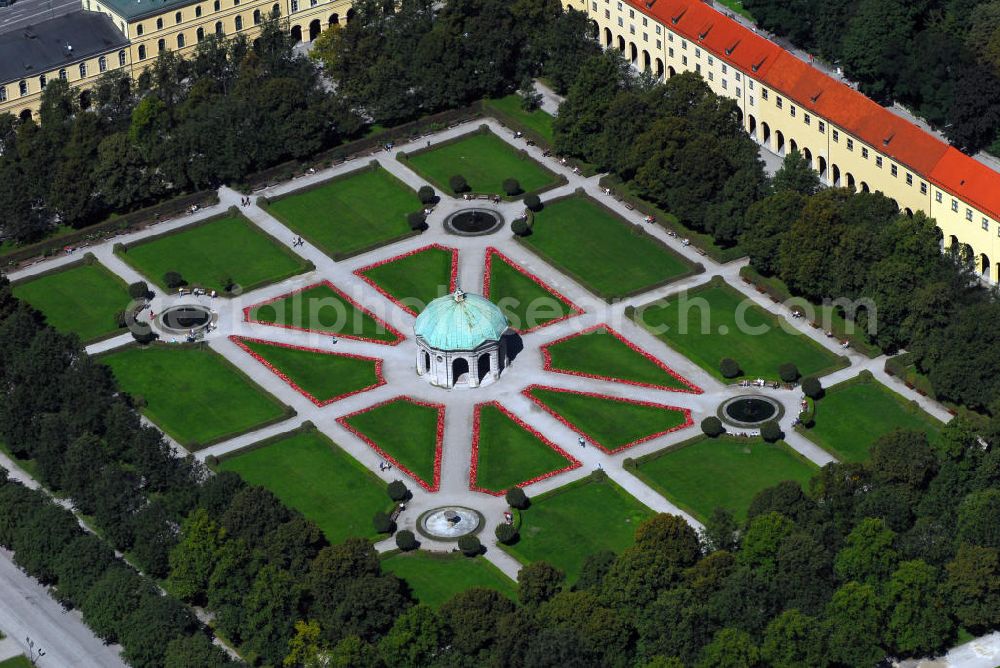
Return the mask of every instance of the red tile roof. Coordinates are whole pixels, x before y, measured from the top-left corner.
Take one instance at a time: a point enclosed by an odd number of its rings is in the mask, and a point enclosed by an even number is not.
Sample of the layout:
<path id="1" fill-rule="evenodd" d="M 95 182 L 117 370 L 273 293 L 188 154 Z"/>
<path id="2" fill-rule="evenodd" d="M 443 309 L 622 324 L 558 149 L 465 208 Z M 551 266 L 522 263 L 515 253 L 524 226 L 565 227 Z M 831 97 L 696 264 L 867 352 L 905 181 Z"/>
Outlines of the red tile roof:
<path id="1" fill-rule="evenodd" d="M 823 118 L 935 184 L 953 193 L 1000 221 L 1000 174 L 954 148 L 912 123 L 894 114 L 852 88 L 818 70 L 777 45 L 699 0 L 626 0 L 641 12 L 658 20 L 668 28 L 795 102 L 798 106 Z"/>

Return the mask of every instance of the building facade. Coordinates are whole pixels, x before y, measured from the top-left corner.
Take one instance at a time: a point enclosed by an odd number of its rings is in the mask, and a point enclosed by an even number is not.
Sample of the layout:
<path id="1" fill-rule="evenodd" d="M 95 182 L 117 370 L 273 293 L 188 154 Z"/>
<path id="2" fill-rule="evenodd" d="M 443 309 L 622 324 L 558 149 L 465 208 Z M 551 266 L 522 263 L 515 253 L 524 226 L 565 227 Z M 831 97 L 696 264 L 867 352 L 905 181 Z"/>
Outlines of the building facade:
<path id="1" fill-rule="evenodd" d="M 827 185 L 882 192 L 906 212 L 923 211 L 938 221 L 945 247 L 958 246 L 971 257 L 982 276 L 995 283 L 1000 275 L 1000 174 L 883 107 L 699 0 L 565 0 L 565 5 L 587 13 L 604 48 L 618 48 L 635 67 L 665 78 L 687 71 L 698 72 L 715 93 L 733 99 L 741 112 L 745 129 L 756 141 L 781 156 L 797 148 L 810 162 Z"/>

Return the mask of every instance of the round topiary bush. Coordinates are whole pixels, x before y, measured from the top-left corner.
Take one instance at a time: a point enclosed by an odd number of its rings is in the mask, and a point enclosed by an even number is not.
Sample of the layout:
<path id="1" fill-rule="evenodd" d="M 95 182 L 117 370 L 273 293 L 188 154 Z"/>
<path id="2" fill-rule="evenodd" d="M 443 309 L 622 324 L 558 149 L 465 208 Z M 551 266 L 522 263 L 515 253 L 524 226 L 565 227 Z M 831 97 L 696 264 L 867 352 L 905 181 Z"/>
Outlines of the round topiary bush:
<path id="1" fill-rule="evenodd" d="M 426 219 L 422 211 L 415 211 L 417 212 L 412 212 L 407 215 L 407 221 L 410 228 L 415 231 L 426 229 Z"/>
<path id="2" fill-rule="evenodd" d="M 733 358 L 723 358 L 720 362 L 719 368 L 724 378 L 730 379 L 741 375 L 741 369 L 738 363 Z"/>
<path id="3" fill-rule="evenodd" d="M 236 283 L 232 276 L 227 274 L 223 274 L 218 277 L 218 282 L 222 287 L 224 292 L 228 293 L 232 292 L 236 284 Z"/>
<path id="4" fill-rule="evenodd" d="M 511 178 L 507 178 L 502 183 L 502 187 L 505 193 L 509 196 L 514 196 L 519 194 L 522 192 L 521 187 L 517 179 Z"/>
<path id="5" fill-rule="evenodd" d="M 511 229 L 514 234 L 518 236 L 527 236 L 530 229 L 528 225 L 527 220 L 523 218 L 519 218 L 514 220 L 511 224 Z"/>
<path id="6" fill-rule="evenodd" d="M 715 416 L 710 416 L 703 419 L 701 423 L 701 428 L 704 434 L 710 437 L 714 438 L 720 435 L 724 432 L 724 428 L 720 419 Z"/>
<path id="7" fill-rule="evenodd" d="M 417 194 L 421 203 L 426 205 L 434 203 L 436 199 L 436 194 L 434 190 L 431 186 L 424 185 L 420 187 Z"/>
<path id="8" fill-rule="evenodd" d="M 465 178 L 460 175 L 454 175 L 449 178 L 449 187 L 456 193 L 463 193 L 468 191 L 469 187 Z"/>
<path id="9" fill-rule="evenodd" d="M 127 248 L 124 244 L 119 242 L 113 245 L 113 254 L 124 254 L 127 252 Z"/>
<path id="10" fill-rule="evenodd" d="M 517 538 L 518 534 L 517 529 L 512 524 L 502 523 L 497 525 L 495 532 L 496 537 L 498 541 L 504 544 L 510 544 Z"/>
<path id="11" fill-rule="evenodd" d="M 382 511 L 375 512 L 373 519 L 373 524 L 375 529 L 378 533 L 389 534 L 393 532 L 395 528 L 395 524 L 390 515 Z"/>
<path id="12" fill-rule="evenodd" d="M 482 544 L 478 537 L 471 535 L 466 535 L 459 538 L 458 543 L 458 547 L 465 556 L 472 557 L 479 555 L 482 551 Z"/>
<path id="13" fill-rule="evenodd" d="M 531 194 L 524 197 L 524 203 L 526 207 L 532 211 L 538 212 L 542 207 L 541 199 L 537 196 L 539 195 Z"/>
<path id="14" fill-rule="evenodd" d="M 508 490 L 505 495 L 505 500 L 511 507 L 519 509 L 524 509 L 528 507 L 529 503 L 529 499 L 523 490 L 517 486 Z"/>
<path id="15" fill-rule="evenodd" d="M 141 345 L 147 345 L 157 340 L 160 337 L 152 329 L 147 327 L 144 331 L 133 330 L 132 333 L 134 340 Z"/>
<path id="16" fill-rule="evenodd" d="M 399 480 L 393 480 L 387 487 L 387 492 L 389 496 L 393 501 L 398 502 L 406 500 L 411 495 L 405 484 Z"/>
<path id="17" fill-rule="evenodd" d="M 780 365 L 778 369 L 779 376 L 783 382 L 792 383 L 799 379 L 799 372 L 796 365 L 790 362 L 787 362 Z"/>
<path id="18" fill-rule="evenodd" d="M 210 467 L 214 468 L 218 465 L 219 461 L 217 456 L 213 455 L 210 455 L 205 458 L 205 464 Z"/>
<path id="19" fill-rule="evenodd" d="M 761 436 L 767 443 L 773 443 L 782 438 L 783 434 L 777 421 L 773 420 L 765 421 L 761 426 Z"/>
<path id="20" fill-rule="evenodd" d="M 145 299 L 149 293 L 149 289 L 148 284 L 144 281 L 138 281 L 130 284 L 128 287 L 128 292 L 130 297 L 135 300 Z"/>
<path id="21" fill-rule="evenodd" d="M 163 279 L 165 285 L 171 289 L 176 289 L 186 284 L 186 282 L 183 278 L 180 273 L 173 271 L 169 271 L 164 274 Z"/>
<path id="22" fill-rule="evenodd" d="M 413 532 L 405 529 L 396 533 L 395 537 L 395 541 L 398 548 L 403 551 L 410 551 L 416 549 L 419 545 Z"/>
<path id="23" fill-rule="evenodd" d="M 802 391 L 806 396 L 815 400 L 823 397 L 824 391 L 820 382 L 816 377 L 808 377 L 802 380 Z"/>

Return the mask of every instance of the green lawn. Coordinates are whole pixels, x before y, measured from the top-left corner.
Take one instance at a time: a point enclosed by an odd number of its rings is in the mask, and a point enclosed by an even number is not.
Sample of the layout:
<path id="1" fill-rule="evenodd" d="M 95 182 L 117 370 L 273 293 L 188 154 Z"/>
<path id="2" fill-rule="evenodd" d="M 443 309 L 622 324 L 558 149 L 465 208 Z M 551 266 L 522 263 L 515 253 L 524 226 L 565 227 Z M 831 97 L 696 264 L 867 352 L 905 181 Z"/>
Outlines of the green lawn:
<path id="1" fill-rule="evenodd" d="M 356 270 L 355 273 L 372 283 L 411 313 L 417 314 L 433 299 L 448 293 L 452 290 L 451 279 L 453 271 L 457 271 L 457 265 L 453 266 L 454 249 L 433 245 L 388 261 Z"/>
<path id="2" fill-rule="evenodd" d="M 869 447 L 879 437 L 899 428 L 919 430 L 925 432 L 933 445 L 938 442 L 943 424 L 922 410 L 874 379 L 865 380 L 859 378 L 850 380 L 827 389 L 824 397 L 816 403 L 815 427 L 804 432 L 808 437 L 842 461 L 862 461 L 867 459 Z"/>
<path id="3" fill-rule="evenodd" d="M 409 236 L 412 232 L 406 219 L 407 214 L 422 208 L 415 192 L 384 168 L 362 170 L 333 180 L 323 185 L 271 201 L 268 211 L 290 228 L 333 258 L 338 259 Z"/>
<path id="4" fill-rule="evenodd" d="M 594 444 L 608 451 L 616 451 L 685 426 L 690 418 L 684 411 L 653 404 L 637 403 L 614 398 L 539 387 L 533 387 L 528 395 L 536 399 L 570 423 Z"/>
<path id="5" fill-rule="evenodd" d="M 289 295 L 251 307 L 249 321 L 311 331 L 325 332 L 350 337 L 371 339 L 377 341 L 393 343 L 399 339 L 396 333 L 377 320 L 369 313 L 354 305 L 328 283 L 321 283 Z"/>
<path id="6" fill-rule="evenodd" d="M 438 471 L 434 460 L 438 444 L 437 437 L 439 411 L 436 407 L 415 403 L 403 396 L 365 411 L 338 418 L 338 422 L 365 438 L 386 456 L 396 461 L 398 466 L 407 469 L 429 488 L 437 488 Z"/>
<path id="7" fill-rule="evenodd" d="M 718 365 L 723 357 L 730 357 L 737 361 L 745 376 L 778 379 L 778 366 L 786 362 L 794 362 L 803 376 L 821 375 L 847 365 L 847 360 L 831 352 L 805 335 L 784 330 L 780 325 L 781 319 L 752 303 L 738 291 L 723 283 L 714 281 L 704 286 L 639 308 L 633 318 L 669 345 L 717 378 L 723 379 Z"/>
<path id="8" fill-rule="evenodd" d="M 479 430 L 476 487 L 489 492 L 501 493 L 513 487 L 525 484 L 555 471 L 563 469 L 575 463 L 512 419 L 509 415 L 495 405 L 486 404 L 479 407 Z"/>
<path id="9" fill-rule="evenodd" d="M 603 326 L 596 329 L 554 342 L 545 348 L 553 370 L 589 376 L 597 376 L 621 381 L 687 391 L 692 388 L 676 376 L 661 362 L 633 349 Z"/>
<path id="10" fill-rule="evenodd" d="M 236 472 L 250 484 L 263 486 L 271 491 L 288 506 L 297 510 L 320 527 L 331 543 L 338 543 L 351 536 L 377 538 L 371 519 L 375 512 L 383 510 L 391 503 L 385 491 L 386 484 L 317 430 L 312 430 L 286 436 L 221 461 L 218 469 Z"/>
<path id="11" fill-rule="evenodd" d="M 509 116 L 511 120 L 520 124 L 526 129 L 535 132 L 551 146 L 554 142 L 553 122 L 554 117 L 540 108 L 530 112 L 524 110 L 521 105 L 521 97 L 517 94 L 512 94 L 502 98 L 485 100 L 486 110 L 497 109 L 503 115 Z"/>
<path id="12" fill-rule="evenodd" d="M 436 607 L 447 601 L 454 595 L 475 587 L 482 587 L 496 590 L 515 601 L 517 585 L 494 565 L 483 557 L 469 558 L 455 553 L 431 553 L 418 550 L 406 553 L 395 553 L 383 559 L 381 563 L 384 571 L 393 573 L 406 581 L 410 586 L 414 596 L 419 602 Z"/>
<path id="13" fill-rule="evenodd" d="M 207 223 L 190 227 L 137 243 L 121 255 L 122 259 L 150 280 L 165 289 L 163 277 L 166 272 L 178 271 L 187 283 L 222 292 L 224 288 L 223 281 L 230 279 L 246 291 L 279 281 L 307 270 L 312 266 L 241 216 L 227 216 Z"/>
<path id="14" fill-rule="evenodd" d="M 502 310 L 512 327 L 522 332 L 527 332 L 541 327 L 555 320 L 559 320 L 579 312 L 577 308 L 559 295 L 544 287 L 513 265 L 504 257 L 496 253 L 492 253 L 488 256 L 489 270 L 489 296 Z"/>
<path id="15" fill-rule="evenodd" d="M 143 348 L 127 347 L 101 357 L 101 361 L 110 367 L 124 391 L 146 401 L 142 412 L 168 434 L 190 450 L 195 450 L 213 442 L 226 439 L 281 419 L 288 409 L 264 391 L 224 358 L 207 347 L 158 344 Z"/>
<path id="16" fill-rule="evenodd" d="M 602 550 L 621 551 L 633 543 L 635 528 L 655 514 L 609 479 L 598 483 L 588 477 L 532 499 L 531 507 L 521 513 L 520 539 L 515 545 L 502 547 L 525 564 L 543 560 L 566 572 L 568 581 L 575 582 L 587 556 Z"/>
<path id="17" fill-rule="evenodd" d="M 691 272 L 692 268 L 688 262 L 651 236 L 638 234 L 636 228 L 585 196 L 575 195 L 545 205 L 536 215 L 531 235 L 517 238 L 557 267 L 576 279 L 597 295 L 607 300 L 636 293 L 665 283 Z"/>
<path id="18" fill-rule="evenodd" d="M 283 345 L 241 338 L 238 343 L 264 359 L 317 402 L 325 403 L 346 395 L 369 389 L 380 383 L 376 360 L 321 351 L 305 350 Z"/>
<path id="19" fill-rule="evenodd" d="M 434 184 L 445 193 L 456 195 L 449 187 L 449 178 L 454 175 L 462 175 L 466 180 L 472 192 L 482 193 L 503 194 L 502 183 L 507 178 L 516 178 L 524 192 L 536 191 L 556 183 L 558 177 L 530 158 L 522 155 L 514 148 L 491 132 L 474 132 L 455 141 L 447 142 L 435 147 L 408 155 L 403 163 Z"/>
<path id="20" fill-rule="evenodd" d="M 639 476 L 664 496 L 702 521 L 706 521 L 717 507 L 721 507 L 731 511 L 742 522 L 753 498 L 761 490 L 787 480 L 792 480 L 804 485 L 818 468 L 782 442 L 767 444 L 760 439 L 721 437 L 712 439 L 701 435 L 676 448 L 668 449 L 641 459 L 637 462 Z"/>
<path id="21" fill-rule="evenodd" d="M 32 668 L 33 664 L 23 655 L 19 655 L 0 662 L 0 668 Z"/>
<path id="22" fill-rule="evenodd" d="M 12 291 L 16 297 L 23 300 L 44 314 L 48 323 L 61 332 L 76 333 L 84 343 L 104 338 L 121 331 L 117 323 L 116 314 L 126 309 L 130 301 L 126 284 L 118 277 L 98 262 L 79 264 L 67 269 L 37 277 L 15 285 Z"/>

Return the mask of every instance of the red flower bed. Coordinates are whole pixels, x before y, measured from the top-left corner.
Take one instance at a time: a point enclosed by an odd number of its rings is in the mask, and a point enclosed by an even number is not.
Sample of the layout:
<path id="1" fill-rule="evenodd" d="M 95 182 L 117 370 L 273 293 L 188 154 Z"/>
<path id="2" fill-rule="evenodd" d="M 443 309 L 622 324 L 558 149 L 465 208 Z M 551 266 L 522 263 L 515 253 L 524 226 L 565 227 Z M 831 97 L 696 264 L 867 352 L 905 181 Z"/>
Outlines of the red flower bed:
<path id="1" fill-rule="evenodd" d="M 664 390 L 696 394 L 702 394 L 703 390 L 676 372 L 654 356 L 630 341 L 607 324 L 598 324 L 577 333 L 572 334 L 546 344 L 541 347 L 544 363 L 544 370 L 562 374 L 578 376 Z M 618 378 L 614 377 L 552 367 L 550 347 L 559 344 L 575 337 L 588 334 L 603 329 L 633 351 L 641 355 L 684 385 L 686 389 L 681 389 L 668 386 Z"/>
<path id="2" fill-rule="evenodd" d="M 489 298 L 491 286 L 491 266 L 493 257 L 495 256 L 529 279 L 564 303 L 569 308 L 570 312 L 563 316 L 540 324 L 525 330 L 516 330 L 523 335 L 567 319 L 584 313 L 584 311 L 565 296 L 546 283 L 538 276 L 526 270 L 510 258 L 494 247 L 487 247 L 486 252 L 483 285 L 483 296 Z"/>
<path id="3" fill-rule="evenodd" d="M 457 248 L 449 247 L 435 243 L 356 269 L 352 272 L 385 297 L 402 309 L 413 316 L 417 315 L 416 311 L 402 302 L 383 288 L 375 281 L 365 274 L 378 267 L 433 249 L 437 249 L 451 252 L 452 256 L 449 286 L 449 291 L 454 292 L 457 286 L 458 262 L 459 252 Z"/>
<path id="4" fill-rule="evenodd" d="M 565 467 L 542 474 L 516 484 L 515 486 L 522 488 L 534 483 L 582 466 L 580 462 L 496 401 L 492 401 L 476 405 L 474 411 L 472 442 L 472 455 L 470 467 L 470 490 L 497 496 L 503 496 L 507 490 L 493 490 L 480 487 L 477 483 L 480 430 L 480 419 L 481 409 L 485 406 L 492 406 L 498 409 L 519 426 L 529 432 L 547 446 L 571 462 Z"/>
<path id="5" fill-rule="evenodd" d="M 244 321 L 249 323 L 280 327 L 304 332 L 333 335 L 335 333 L 284 324 L 263 322 L 252 317 L 253 310 L 288 298 L 321 285 L 325 285 L 353 307 L 373 319 L 395 337 L 395 341 L 386 341 L 363 336 L 340 333 L 336 333 L 336 336 L 344 338 L 364 341 L 379 344 L 395 346 L 407 338 L 399 331 L 351 298 L 345 293 L 337 288 L 327 279 L 277 296 L 259 303 L 243 308 Z"/>
<path id="6" fill-rule="evenodd" d="M 437 492 L 440 485 L 440 474 L 443 449 L 444 424 L 446 405 L 438 404 L 420 401 L 407 396 L 400 395 L 386 400 L 352 413 L 340 417 L 336 419 L 339 424 L 366 443 L 381 456 L 410 477 L 428 492 Z M 348 420 L 353 417 L 374 410 L 383 406 L 400 400 L 409 402 L 413 404 L 433 408 L 438 411 L 434 462 L 434 477 L 433 482 L 429 483 L 418 476 L 385 451 L 369 437 L 349 424 Z"/>
<path id="7" fill-rule="evenodd" d="M 386 383 L 382 370 L 384 360 L 355 354 L 343 353 L 337 353 L 320 349 L 234 335 L 230 335 L 229 339 L 280 378 L 286 383 L 317 406 L 322 407 L 334 402 L 378 387 Z M 245 342 L 256 343 L 327 355 L 351 358 L 375 362 L 376 382 L 368 386 L 323 400 L 319 399 L 298 385 L 285 374 L 260 355 L 249 348 Z"/>
<path id="8" fill-rule="evenodd" d="M 690 409 L 652 402 L 616 397 L 599 393 L 585 392 L 536 384 L 522 390 L 522 394 L 567 427 L 585 438 L 591 443 L 608 454 L 613 454 L 667 434 L 692 426 L 693 422 Z M 681 424 L 646 436 L 613 449 L 607 448 L 590 434 L 567 420 L 531 393 L 534 389 L 547 390 L 568 393 L 621 402 L 682 412 L 686 420 Z"/>

